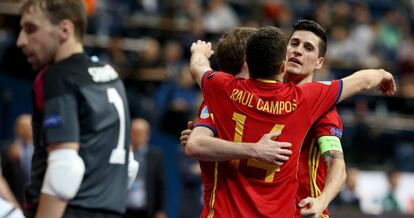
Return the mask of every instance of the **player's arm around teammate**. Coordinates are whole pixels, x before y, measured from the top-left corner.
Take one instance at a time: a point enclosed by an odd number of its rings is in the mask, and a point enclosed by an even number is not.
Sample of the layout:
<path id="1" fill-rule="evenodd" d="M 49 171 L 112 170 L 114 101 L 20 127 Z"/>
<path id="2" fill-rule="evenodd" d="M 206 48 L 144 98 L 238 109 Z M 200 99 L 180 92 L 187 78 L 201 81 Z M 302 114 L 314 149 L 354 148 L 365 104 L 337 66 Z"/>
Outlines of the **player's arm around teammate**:
<path id="1" fill-rule="evenodd" d="M 188 129 L 182 131 L 180 139 L 185 154 L 190 157 L 200 160 L 215 161 L 224 161 L 229 160 L 251 158 L 281 165 L 288 160 L 292 152 L 289 148 L 291 147 L 291 143 L 274 141 L 273 138 L 279 136 L 281 132 L 271 132 L 264 135 L 257 143 L 239 143 L 223 140 L 218 138 L 214 138 L 214 133 L 208 128 L 200 126 L 193 129 L 191 125 L 189 125 Z"/>
<path id="2" fill-rule="evenodd" d="M 382 69 L 367 69 L 365 70 L 361 70 L 356 72 L 349 76 L 342 79 L 343 85 L 342 93 L 338 101 L 340 102 L 347 98 L 360 92 L 375 89 L 377 89 L 387 96 L 391 96 L 396 94 L 396 85 L 392 74 Z"/>

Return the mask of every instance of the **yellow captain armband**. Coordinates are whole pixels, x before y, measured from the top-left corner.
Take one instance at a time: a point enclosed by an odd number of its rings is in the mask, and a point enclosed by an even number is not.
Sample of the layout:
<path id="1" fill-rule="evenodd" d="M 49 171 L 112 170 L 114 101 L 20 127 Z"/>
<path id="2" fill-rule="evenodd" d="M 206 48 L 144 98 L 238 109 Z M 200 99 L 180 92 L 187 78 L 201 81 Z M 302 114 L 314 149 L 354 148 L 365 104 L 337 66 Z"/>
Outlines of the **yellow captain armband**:
<path id="1" fill-rule="evenodd" d="M 343 153 L 342 146 L 339 138 L 335 136 L 323 136 L 318 139 L 318 142 L 321 154 L 328 151 L 339 151 Z"/>

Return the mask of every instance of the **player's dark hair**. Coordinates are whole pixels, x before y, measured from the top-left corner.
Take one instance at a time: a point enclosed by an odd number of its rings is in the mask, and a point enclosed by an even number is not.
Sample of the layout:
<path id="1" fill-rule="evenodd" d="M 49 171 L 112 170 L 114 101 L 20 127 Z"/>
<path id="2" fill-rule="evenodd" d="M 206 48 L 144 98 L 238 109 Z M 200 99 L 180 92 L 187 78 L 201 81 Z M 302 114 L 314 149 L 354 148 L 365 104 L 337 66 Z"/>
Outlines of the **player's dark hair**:
<path id="1" fill-rule="evenodd" d="M 319 47 L 319 57 L 324 57 L 326 53 L 327 49 L 327 40 L 326 31 L 321 25 L 316 22 L 312 20 L 299 20 L 294 26 L 289 38 L 290 39 L 295 31 L 299 31 L 300 30 L 312 32 L 320 38 Z"/>
<path id="2" fill-rule="evenodd" d="M 41 9 L 49 19 L 52 24 L 56 25 L 63 20 L 67 19 L 73 22 L 75 30 L 75 36 L 80 40 L 82 39 L 85 33 L 87 24 L 87 16 L 85 6 L 83 0 L 29 0 L 24 2 L 21 8 L 21 12 L 28 11 L 31 7 L 35 7 Z"/>
<path id="3" fill-rule="evenodd" d="M 223 34 L 219 40 L 217 45 L 216 56 L 217 61 L 221 71 L 235 75 L 239 73 L 242 67 L 245 60 L 246 48 L 247 41 L 251 34 L 258 30 L 254 28 L 244 27 L 237 27 Z"/>
<path id="4" fill-rule="evenodd" d="M 260 28 L 257 32 L 252 34 L 247 43 L 246 54 L 246 59 L 249 71 L 250 77 L 254 79 L 258 78 L 265 79 L 275 79 L 275 75 L 277 75 L 284 60 L 285 60 L 287 43 L 284 33 L 278 28 L 270 26 Z"/>

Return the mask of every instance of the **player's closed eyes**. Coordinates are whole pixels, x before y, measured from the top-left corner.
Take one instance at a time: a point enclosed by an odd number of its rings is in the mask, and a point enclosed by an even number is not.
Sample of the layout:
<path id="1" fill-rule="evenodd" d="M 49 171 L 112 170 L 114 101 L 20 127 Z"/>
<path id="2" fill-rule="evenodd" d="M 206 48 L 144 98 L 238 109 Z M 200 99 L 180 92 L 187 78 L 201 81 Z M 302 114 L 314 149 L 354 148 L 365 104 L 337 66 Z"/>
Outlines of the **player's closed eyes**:
<path id="1" fill-rule="evenodd" d="M 38 27 L 32 24 L 25 24 L 23 27 L 24 32 L 26 32 L 26 34 L 31 34 L 35 32 L 36 32 L 37 28 Z"/>

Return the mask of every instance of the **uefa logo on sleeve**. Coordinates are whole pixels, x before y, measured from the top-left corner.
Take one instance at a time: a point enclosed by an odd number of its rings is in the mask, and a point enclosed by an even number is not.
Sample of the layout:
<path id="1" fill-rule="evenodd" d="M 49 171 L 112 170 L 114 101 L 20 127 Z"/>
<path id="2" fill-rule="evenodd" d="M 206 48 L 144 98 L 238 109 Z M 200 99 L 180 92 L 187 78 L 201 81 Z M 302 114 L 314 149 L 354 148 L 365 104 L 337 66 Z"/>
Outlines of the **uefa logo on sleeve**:
<path id="1" fill-rule="evenodd" d="M 205 119 L 209 118 L 209 113 L 207 105 L 205 106 L 204 107 L 201 112 L 200 117 L 200 118 Z"/>
<path id="2" fill-rule="evenodd" d="M 331 135 L 337 136 L 339 138 L 343 137 L 342 136 L 342 131 L 341 129 L 332 127 L 330 130 Z"/>

